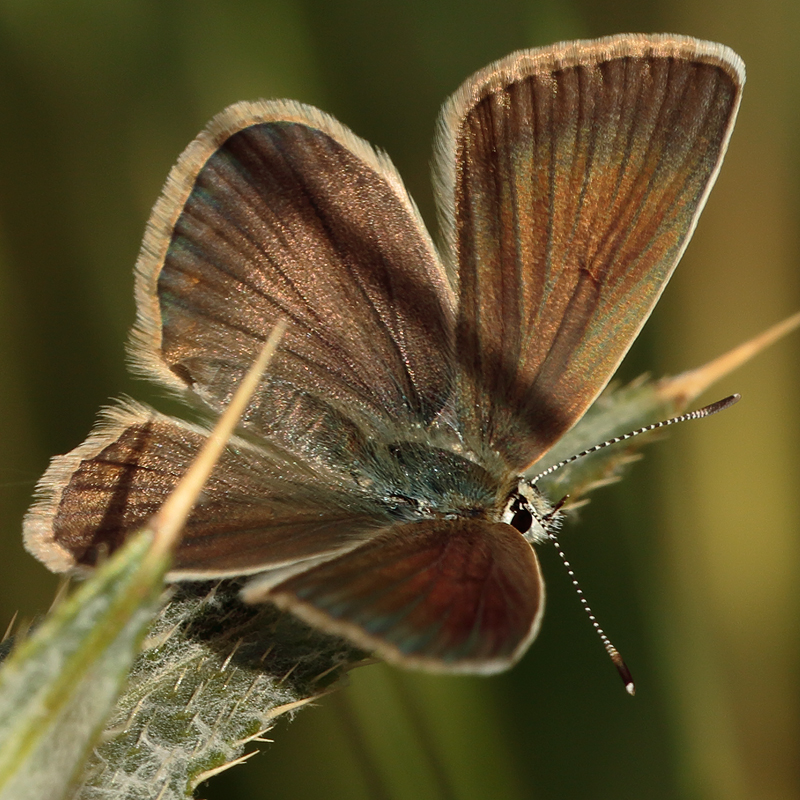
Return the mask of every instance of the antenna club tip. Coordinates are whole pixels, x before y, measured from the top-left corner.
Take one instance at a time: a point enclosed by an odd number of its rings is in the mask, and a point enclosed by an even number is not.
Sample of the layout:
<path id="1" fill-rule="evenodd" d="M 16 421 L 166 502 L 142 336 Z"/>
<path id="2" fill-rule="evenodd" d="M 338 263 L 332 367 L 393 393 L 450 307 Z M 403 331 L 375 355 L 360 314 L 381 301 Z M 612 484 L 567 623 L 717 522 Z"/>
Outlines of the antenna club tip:
<path id="1" fill-rule="evenodd" d="M 701 410 L 704 411 L 706 416 L 711 415 L 728 408 L 736 403 L 741 399 L 741 395 L 738 392 L 731 395 L 707 406 Z"/>
<path id="2" fill-rule="evenodd" d="M 619 674 L 623 681 L 625 688 L 629 695 L 634 696 L 635 694 L 635 684 L 631 672 L 617 650 L 614 648 L 608 652 Z"/>

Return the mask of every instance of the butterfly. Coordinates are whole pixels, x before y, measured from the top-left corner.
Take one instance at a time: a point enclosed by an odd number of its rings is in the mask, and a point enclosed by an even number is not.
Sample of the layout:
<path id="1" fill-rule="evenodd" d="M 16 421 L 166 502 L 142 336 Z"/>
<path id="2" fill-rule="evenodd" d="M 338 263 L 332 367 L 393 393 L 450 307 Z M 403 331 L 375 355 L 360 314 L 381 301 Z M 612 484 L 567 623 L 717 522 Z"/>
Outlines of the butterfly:
<path id="1" fill-rule="evenodd" d="M 281 345 L 187 523 L 170 575 L 175 581 L 248 576 L 242 595 L 247 602 L 269 602 L 398 664 L 441 672 L 494 673 L 515 664 L 538 633 L 544 606 L 544 585 L 533 544 L 547 539 L 558 513 L 531 481 L 537 463 L 577 421 L 604 388 L 654 306 L 688 242 L 722 162 L 739 105 L 744 77 L 742 60 L 727 47 L 676 35 L 623 35 L 514 53 L 471 76 L 444 105 L 438 125 L 433 169 L 442 236 L 435 246 L 391 161 L 327 114 L 291 100 L 235 104 L 218 115 L 179 158 L 152 213 L 136 269 L 137 318 L 130 345 L 136 371 L 215 415 L 223 410 L 278 319 L 289 323 Z M 28 550 L 55 571 L 88 570 L 152 517 L 201 447 L 208 430 L 130 402 L 111 409 L 83 445 L 51 462 L 23 528 Z"/>

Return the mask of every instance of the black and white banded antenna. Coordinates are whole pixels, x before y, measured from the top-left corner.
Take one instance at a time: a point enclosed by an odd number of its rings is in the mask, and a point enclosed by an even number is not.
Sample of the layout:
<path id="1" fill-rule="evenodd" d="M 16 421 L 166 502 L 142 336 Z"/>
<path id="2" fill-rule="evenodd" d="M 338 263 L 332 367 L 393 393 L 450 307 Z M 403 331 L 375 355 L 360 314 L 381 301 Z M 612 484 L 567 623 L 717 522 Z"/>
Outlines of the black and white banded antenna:
<path id="1" fill-rule="evenodd" d="M 553 509 L 543 518 L 532 509 L 534 515 L 553 544 L 566 569 L 584 610 L 624 683 L 626 690 L 632 697 L 635 693 L 635 684 L 631 673 L 625 662 L 598 622 L 586 598 L 568 559 L 561 546 L 551 521 L 568 499 L 568 495 L 560 500 Z M 735 394 L 691 412 L 649 425 L 603 442 L 568 458 L 547 469 L 530 481 L 534 486 L 540 479 L 577 460 L 611 445 L 657 429 L 685 421 L 707 417 L 725 409 L 739 401 L 741 395 Z"/>
<path id="2" fill-rule="evenodd" d="M 654 423 L 608 440 L 593 446 L 562 461 L 548 468 L 529 481 L 534 485 L 540 480 L 569 464 L 607 447 L 651 431 L 686 421 L 708 417 L 728 408 L 738 402 L 741 396 L 737 393 L 701 408 L 669 419 Z"/>

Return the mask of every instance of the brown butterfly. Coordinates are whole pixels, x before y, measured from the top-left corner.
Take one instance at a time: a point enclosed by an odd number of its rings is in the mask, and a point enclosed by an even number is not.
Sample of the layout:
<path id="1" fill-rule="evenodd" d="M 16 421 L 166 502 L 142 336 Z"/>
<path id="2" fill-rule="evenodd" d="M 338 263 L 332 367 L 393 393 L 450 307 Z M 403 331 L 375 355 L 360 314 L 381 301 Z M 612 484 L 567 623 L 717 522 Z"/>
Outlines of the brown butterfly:
<path id="1" fill-rule="evenodd" d="M 278 318 L 290 323 L 278 353 L 189 520 L 170 575 L 177 580 L 252 575 L 242 593 L 249 602 L 269 601 L 400 664 L 441 671 L 491 673 L 513 665 L 538 633 L 545 591 L 532 543 L 545 540 L 556 515 L 530 480 L 532 466 L 578 421 L 609 380 L 655 304 L 686 246 L 719 169 L 739 106 L 745 67 L 725 46 L 677 36 L 623 35 L 515 53 L 475 74 L 446 102 L 438 126 L 434 171 L 442 228 L 442 243 L 436 248 L 391 162 L 332 118 L 309 106 L 283 101 L 236 104 L 218 115 L 180 157 L 151 216 L 137 268 L 138 319 L 131 340 L 137 370 L 216 414 L 224 408 Z M 200 448 L 208 431 L 132 403 L 111 411 L 81 447 L 52 461 L 25 524 L 26 547 L 54 571 L 91 567 L 153 515 Z"/>

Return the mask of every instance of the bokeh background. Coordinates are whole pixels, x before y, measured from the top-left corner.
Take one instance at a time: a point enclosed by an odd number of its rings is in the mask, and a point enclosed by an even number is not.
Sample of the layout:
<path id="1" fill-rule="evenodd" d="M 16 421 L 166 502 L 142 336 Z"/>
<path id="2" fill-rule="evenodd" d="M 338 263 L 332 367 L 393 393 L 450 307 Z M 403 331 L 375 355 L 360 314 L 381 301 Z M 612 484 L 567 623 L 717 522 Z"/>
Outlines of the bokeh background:
<path id="1" fill-rule="evenodd" d="M 626 31 L 673 31 L 724 42 L 742 54 L 749 72 L 744 102 L 725 166 L 682 265 L 621 372 L 624 380 L 648 370 L 658 376 L 698 365 L 800 308 L 800 5 L 794 0 L 397 0 L 96 0 L 1 0 L 0 19 L 0 629 L 16 610 L 29 619 L 48 608 L 56 580 L 21 549 L 20 523 L 36 481 L 51 457 L 81 443 L 101 405 L 124 392 L 172 411 L 155 390 L 125 373 L 124 342 L 133 317 L 132 270 L 146 217 L 176 156 L 212 115 L 236 100 L 287 96 L 318 105 L 391 155 L 430 224 L 435 224 L 428 169 L 434 121 L 440 104 L 471 72 L 515 49 Z M 354 672 L 350 687 L 278 726 L 263 753 L 200 790 L 204 798 L 561 799 L 781 800 L 800 797 L 799 647 L 800 561 L 798 410 L 800 335 L 794 335 L 724 382 L 707 400 L 738 390 L 745 398 L 736 408 L 709 421 L 684 426 L 649 450 L 624 483 L 598 493 L 562 538 L 589 598 L 638 679 L 638 697 L 626 696 L 552 552 L 541 553 L 550 595 L 540 638 L 513 672 L 490 679 L 429 677 L 376 666 Z"/>

